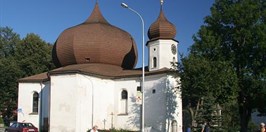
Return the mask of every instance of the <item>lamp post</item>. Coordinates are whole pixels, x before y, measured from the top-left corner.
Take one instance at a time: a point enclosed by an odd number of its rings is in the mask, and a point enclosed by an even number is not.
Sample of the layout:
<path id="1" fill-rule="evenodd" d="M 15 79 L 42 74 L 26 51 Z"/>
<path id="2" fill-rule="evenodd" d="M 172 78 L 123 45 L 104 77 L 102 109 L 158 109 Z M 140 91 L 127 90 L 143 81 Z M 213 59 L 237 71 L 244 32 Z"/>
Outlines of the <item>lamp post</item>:
<path id="1" fill-rule="evenodd" d="M 145 76 L 145 72 L 144 57 L 145 54 L 144 49 L 144 41 L 145 43 L 144 38 L 144 21 L 142 17 L 138 12 L 131 8 L 126 4 L 125 3 L 121 3 L 121 6 L 124 8 L 128 9 L 132 11 L 136 14 L 138 15 L 141 20 L 142 24 L 142 115 L 141 124 L 142 122 L 141 127 L 141 131 L 144 132 L 144 88 Z"/>

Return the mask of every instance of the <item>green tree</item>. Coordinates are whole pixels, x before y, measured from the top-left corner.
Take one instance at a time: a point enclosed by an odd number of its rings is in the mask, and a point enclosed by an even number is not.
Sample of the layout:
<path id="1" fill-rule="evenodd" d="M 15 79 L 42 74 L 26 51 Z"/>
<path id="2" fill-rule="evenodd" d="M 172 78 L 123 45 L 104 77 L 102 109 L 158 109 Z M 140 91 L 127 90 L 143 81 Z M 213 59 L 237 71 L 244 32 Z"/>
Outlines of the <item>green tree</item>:
<path id="1" fill-rule="evenodd" d="M 16 110 L 17 106 L 17 99 L 18 95 L 17 86 L 16 80 L 20 78 L 21 76 L 21 72 L 16 62 L 13 57 L 8 57 L 10 58 L 6 58 L 0 59 L 0 90 L 1 88 L 0 93 L 1 96 L 0 101 L 0 110 L 3 115 L 9 117 L 7 118 L 11 118 L 15 119 L 13 111 Z"/>
<path id="2" fill-rule="evenodd" d="M 0 26 L 0 115 L 7 117 L 12 120 L 16 118 L 13 112 L 17 109 L 18 93 L 17 84 L 17 80 L 23 77 L 29 76 L 51 70 L 54 66 L 52 62 L 51 51 L 52 53 L 52 45 L 44 41 L 37 35 L 32 33 L 27 35 L 22 41 L 17 33 L 13 32 L 11 28 L 7 27 L 1 28 Z"/>
<path id="3" fill-rule="evenodd" d="M 205 24 L 200 29 L 194 39 L 195 42 L 191 48 L 190 55 L 182 60 L 183 65 L 181 77 L 183 94 L 191 101 L 195 98 L 199 99 L 201 97 L 213 99 L 213 103 L 217 103 L 223 105 L 229 104 L 233 102 L 237 102 L 239 119 L 240 119 L 241 132 L 247 132 L 247 127 L 251 117 L 252 110 L 257 108 L 261 112 L 265 112 L 266 104 L 258 100 L 264 99 L 265 101 L 266 91 L 266 0 L 216 0 L 211 9 L 211 15 L 205 18 Z M 190 96 L 189 92 L 197 92 Z"/>
<path id="4" fill-rule="evenodd" d="M 47 43 L 41 39 L 38 35 L 31 33 L 32 34 L 28 34 L 25 38 L 24 37 L 21 41 L 17 46 L 16 49 L 15 56 L 17 60 L 19 66 L 23 73 L 22 72 L 23 75 L 22 76 L 24 77 L 40 73 L 49 71 L 50 70 L 54 67 L 51 57 L 52 47 L 53 46 L 48 43 Z"/>
<path id="5" fill-rule="evenodd" d="M 20 38 L 18 34 L 14 32 L 13 31 L 11 28 L 7 27 L 0 27 L 0 57 L 2 58 L 12 56 L 14 55 L 16 45 L 20 40 Z"/>
<path id="6" fill-rule="evenodd" d="M 18 34 L 14 32 L 11 28 L 7 27 L 0 27 L 0 114 L 8 117 L 12 117 L 13 113 L 11 112 L 18 106 L 16 105 L 17 99 L 17 85 L 16 81 L 20 76 L 20 70 L 14 58 L 15 50 L 17 44 L 19 43 L 20 39 Z"/>
<path id="7" fill-rule="evenodd" d="M 206 121 L 216 125 L 220 121 L 219 109 L 222 109 L 216 106 L 218 106 L 226 103 L 237 98 L 236 91 L 237 93 L 237 87 L 235 84 L 237 81 L 236 75 L 230 65 L 223 61 L 214 60 L 216 61 L 211 61 L 204 57 L 191 54 L 187 57 L 182 59 L 182 67 L 180 76 L 181 80 L 183 103 L 183 107 L 189 110 L 192 117 L 192 122 L 196 122 L 201 124 Z"/>

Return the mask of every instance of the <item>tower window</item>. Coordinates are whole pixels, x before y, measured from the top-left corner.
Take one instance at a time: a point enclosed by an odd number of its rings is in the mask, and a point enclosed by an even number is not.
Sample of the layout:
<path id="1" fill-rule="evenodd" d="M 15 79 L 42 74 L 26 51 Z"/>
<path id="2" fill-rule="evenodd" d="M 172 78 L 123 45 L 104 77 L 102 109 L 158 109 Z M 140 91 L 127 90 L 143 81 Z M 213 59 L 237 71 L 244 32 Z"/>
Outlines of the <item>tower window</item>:
<path id="1" fill-rule="evenodd" d="M 156 68 L 157 66 L 157 58 L 155 57 L 153 57 L 153 68 Z"/>
<path id="2" fill-rule="evenodd" d="M 33 101 L 32 108 L 32 112 L 37 113 L 38 111 L 38 106 L 39 100 L 38 102 L 39 98 L 39 94 L 36 92 L 34 92 L 33 95 Z"/>

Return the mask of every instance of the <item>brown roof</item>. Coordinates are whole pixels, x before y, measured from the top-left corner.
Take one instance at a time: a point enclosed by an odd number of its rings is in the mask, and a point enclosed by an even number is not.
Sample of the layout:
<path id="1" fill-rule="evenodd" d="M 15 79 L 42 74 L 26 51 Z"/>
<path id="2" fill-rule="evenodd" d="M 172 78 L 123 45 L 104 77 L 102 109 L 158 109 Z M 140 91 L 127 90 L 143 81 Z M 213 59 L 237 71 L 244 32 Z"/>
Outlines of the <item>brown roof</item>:
<path id="1" fill-rule="evenodd" d="M 91 15 L 90 16 L 85 22 L 86 23 L 97 23 L 110 24 L 108 22 L 103 16 L 98 5 L 98 4 L 97 2 L 93 10 Z"/>
<path id="2" fill-rule="evenodd" d="M 139 69 L 127 70 L 115 65 L 106 64 L 96 63 L 89 63 L 87 64 L 80 64 L 70 65 L 63 67 L 58 68 L 49 72 L 48 71 L 48 75 L 50 76 L 53 75 L 62 74 L 66 74 L 77 73 L 89 75 L 103 78 L 114 79 L 130 77 L 141 77 L 142 75 L 142 69 Z M 43 74 L 40 74 L 24 78 L 20 79 L 19 82 L 40 82 L 49 80 L 47 74 L 47 73 L 41 73 Z M 160 74 L 168 72 L 169 70 L 168 68 L 164 68 L 156 71 L 150 71 L 152 72 L 145 71 L 145 75 L 147 76 L 156 74 Z"/>
<path id="3" fill-rule="evenodd" d="M 47 73 L 48 72 L 43 72 L 45 73 L 38 74 L 31 76 L 19 79 L 18 82 L 44 82 L 49 80 Z"/>
<path id="4" fill-rule="evenodd" d="M 130 70 L 124 69 L 118 66 L 114 65 L 97 63 L 91 63 L 87 64 L 81 64 L 71 65 L 64 67 L 59 68 L 49 72 L 50 75 L 57 74 L 76 73 L 88 74 L 94 76 L 99 76 L 102 78 L 109 78 L 116 79 L 114 78 L 132 77 L 137 77 L 142 75 L 142 69 L 136 69 Z M 163 69 L 151 72 L 145 71 L 145 74 L 149 75 L 153 74 L 157 74 L 168 71 L 170 70 L 166 68 L 163 68 Z"/>
<path id="5" fill-rule="evenodd" d="M 164 15 L 162 8 L 161 6 L 160 14 L 156 21 L 151 25 L 148 31 L 148 36 L 150 40 L 163 39 L 174 39 L 174 38 L 176 34 L 176 29 L 174 25 L 170 22 L 167 19 Z"/>
<path id="6" fill-rule="evenodd" d="M 61 33 L 56 42 L 53 48 L 53 61 L 57 67 L 65 66 L 74 64 L 95 63 L 99 63 L 115 65 L 119 66 L 125 69 L 133 69 L 137 62 L 137 48 L 134 40 L 130 34 L 125 31 L 110 24 L 107 21 L 102 15 L 99 8 L 98 4 L 96 4 L 92 13 L 88 19 L 83 23 L 73 27 L 67 29 Z"/>

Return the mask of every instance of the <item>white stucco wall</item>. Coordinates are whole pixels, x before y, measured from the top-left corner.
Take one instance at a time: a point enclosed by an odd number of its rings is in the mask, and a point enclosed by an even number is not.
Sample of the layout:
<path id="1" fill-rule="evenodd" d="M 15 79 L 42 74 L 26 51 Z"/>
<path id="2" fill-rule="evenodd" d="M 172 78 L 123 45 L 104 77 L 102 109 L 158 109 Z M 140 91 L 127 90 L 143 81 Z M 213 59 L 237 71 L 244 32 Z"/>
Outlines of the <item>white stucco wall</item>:
<path id="1" fill-rule="evenodd" d="M 180 85 L 180 78 L 174 78 L 170 75 L 167 76 L 167 82 L 169 83 L 165 83 L 168 85 L 166 85 L 170 93 L 170 97 L 171 97 L 175 98 L 172 100 L 176 102 L 176 104 L 172 104 L 176 106 L 174 112 L 173 116 L 174 118 L 177 122 L 177 126 L 178 132 L 182 132 L 183 122 L 182 117 L 183 119 L 182 111 L 183 107 L 182 109 L 182 101 Z"/>
<path id="2" fill-rule="evenodd" d="M 50 82 L 48 81 L 41 84 L 42 89 L 40 94 L 39 97 L 40 98 L 39 105 L 39 109 L 40 109 L 39 113 L 40 117 L 39 120 L 40 118 L 39 125 L 40 123 L 40 128 L 44 127 L 45 121 L 44 123 L 44 118 L 49 119 L 49 115 L 50 99 L 49 101 L 50 97 Z M 48 123 L 47 121 L 46 123 Z"/>
<path id="3" fill-rule="evenodd" d="M 74 74 L 72 75 L 68 75 L 52 76 L 51 79 L 51 114 L 50 123 L 51 121 L 50 130 L 53 131 L 60 132 L 85 131 L 89 129 L 94 125 L 98 125 L 99 128 L 104 129 L 104 128 L 109 129 L 111 126 L 111 114 L 114 110 L 114 81 L 107 79 L 101 79 L 80 74 Z"/>
<path id="4" fill-rule="evenodd" d="M 77 108 L 76 110 L 77 104 L 77 95 L 78 97 L 77 91 L 77 87 L 78 87 L 76 75 L 72 75 L 56 76 L 51 76 L 50 79 L 51 83 L 50 94 L 50 100 L 51 98 L 50 105 L 50 131 L 53 132 L 75 132 L 76 130 L 76 123 L 75 125 L 76 120 L 76 116 Z"/>
<path id="5" fill-rule="evenodd" d="M 165 74 L 160 75 L 146 76 L 145 87 L 145 127 L 150 127 L 152 128 L 160 131 L 171 132 L 172 128 L 171 124 L 173 120 L 176 120 L 178 125 L 178 132 L 182 132 L 182 103 L 181 94 L 177 95 L 172 88 L 176 86 L 177 85 L 175 79 L 170 77 Z"/>
<path id="6" fill-rule="evenodd" d="M 182 101 L 180 91 L 173 92 L 177 90 L 172 88 L 177 86 L 176 79 L 172 78 L 172 77 L 165 74 L 146 76 L 145 81 L 145 127 L 149 128 L 150 126 L 153 130 L 155 129 L 161 131 L 172 131 L 171 125 L 173 120 L 177 121 L 178 132 L 182 132 Z M 140 84 L 141 78 L 129 78 L 127 79 L 122 79 L 116 80 L 115 92 L 115 97 L 119 100 L 121 95 L 118 95 L 121 93 L 122 89 L 126 89 L 128 92 L 128 96 L 129 100 L 128 105 L 129 110 L 127 115 L 119 115 L 119 111 L 116 111 L 117 116 L 115 119 L 116 128 L 121 128 L 135 130 L 139 130 L 141 121 L 141 105 L 136 103 L 137 88 Z M 119 103 L 115 103 L 115 108 L 119 108 Z M 155 93 L 152 92 L 155 90 Z"/>
<path id="7" fill-rule="evenodd" d="M 118 129 L 123 128 L 121 129 L 134 130 L 139 130 L 140 126 L 140 118 L 139 114 L 141 114 L 140 111 L 140 105 L 138 104 L 136 104 L 137 88 L 139 85 L 140 87 L 140 79 L 138 78 L 124 78 L 126 79 L 121 79 L 115 80 L 114 97 L 115 106 L 114 117 L 114 127 Z M 121 94 L 122 90 L 126 90 L 128 93 L 128 98 L 127 102 L 128 112 L 127 114 L 121 113 L 119 111 L 121 98 Z"/>
<path id="8" fill-rule="evenodd" d="M 145 126 L 148 127 L 152 127 L 160 131 L 164 131 L 165 129 L 165 122 L 166 114 L 165 116 L 166 107 L 165 100 L 166 102 L 165 87 L 165 81 L 166 77 L 160 76 L 147 76 L 145 80 L 145 86 L 144 84 L 145 90 Z M 151 93 L 153 92 L 154 89 L 155 91 L 155 93 Z"/>
<path id="9" fill-rule="evenodd" d="M 91 128 L 93 125 L 97 125 L 101 129 L 108 129 L 112 128 L 134 130 L 138 131 L 140 129 L 141 113 L 141 105 L 136 103 L 137 91 L 137 87 L 141 85 L 141 77 L 117 79 L 116 80 L 104 79 L 81 74 L 63 74 L 61 75 L 52 75 L 50 78 L 50 82 L 42 83 L 19 83 L 19 108 L 21 108 L 22 112 L 18 114 L 18 120 L 21 121 L 25 120 L 34 123 L 36 126 L 43 125 L 43 118 L 49 117 L 50 131 L 53 132 L 84 132 Z M 146 76 L 145 81 L 145 127 L 149 127 L 161 131 L 171 130 L 171 120 L 177 120 L 179 132 L 182 131 L 182 109 L 181 98 L 171 93 L 171 88 L 177 85 L 174 79 L 164 73 L 159 75 L 154 75 Z M 32 97 L 33 91 L 39 92 L 42 99 L 39 104 L 41 105 L 41 115 L 31 115 L 32 107 Z M 127 113 L 121 113 L 120 109 L 121 95 L 122 90 L 126 90 L 128 94 L 127 107 Z"/>
<path id="10" fill-rule="evenodd" d="M 18 121 L 20 122 L 24 121 L 33 123 L 35 126 L 39 128 L 40 126 L 40 120 L 38 120 L 42 117 L 48 117 L 48 104 L 49 84 L 48 82 L 42 83 L 36 83 L 38 82 L 32 83 L 26 83 L 20 82 L 18 88 L 19 88 L 18 93 Z M 33 93 L 36 92 L 39 94 L 39 106 L 38 113 L 33 113 L 32 111 L 33 97 Z M 42 102 L 44 106 L 42 109 L 40 108 L 41 104 Z M 41 99 L 43 97 L 42 101 L 41 103 Z M 43 113 L 40 115 L 41 111 Z"/>
<path id="11" fill-rule="evenodd" d="M 91 104 L 91 108 L 93 108 L 93 120 L 92 124 L 97 126 L 102 129 L 109 129 L 111 126 L 111 114 L 114 110 L 114 102 L 113 100 L 114 96 L 113 92 L 114 86 L 114 81 L 107 79 L 93 78 L 93 90 L 92 90 L 94 94 L 93 95 L 93 104 Z M 90 127 L 91 129 L 91 124 Z"/>

